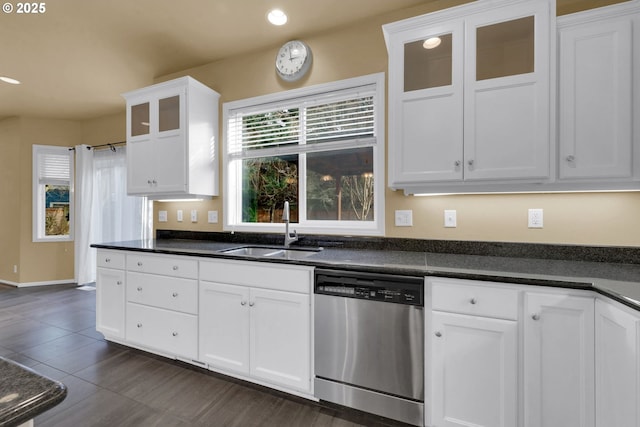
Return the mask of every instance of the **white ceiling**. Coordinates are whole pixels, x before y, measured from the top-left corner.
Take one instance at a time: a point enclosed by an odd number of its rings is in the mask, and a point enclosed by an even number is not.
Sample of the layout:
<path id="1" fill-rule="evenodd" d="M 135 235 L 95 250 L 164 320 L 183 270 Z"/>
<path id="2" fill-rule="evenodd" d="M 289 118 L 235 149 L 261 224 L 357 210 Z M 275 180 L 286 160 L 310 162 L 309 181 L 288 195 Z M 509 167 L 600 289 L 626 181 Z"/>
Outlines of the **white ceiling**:
<path id="1" fill-rule="evenodd" d="M 121 93 L 150 84 L 154 78 L 221 59 L 264 48 L 270 48 L 289 39 L 303 37 L 391 11 L 426 2 L 417 0 L 107 0 L 52 0 L 46 2 L 46 13 L 39 14 L 0 13 L 0 76 L 9 76 L 22 81 L 22 85 L 15 86 L 0 82 L 0 119 L 20 115 L 72 119 L 86 119 L 119 112 L 124 105 Z M 274 27 L 266 21 L 266 13 L 273 7 L 280 7 L 288 13 L 289 23 L 283 27 Z"/>

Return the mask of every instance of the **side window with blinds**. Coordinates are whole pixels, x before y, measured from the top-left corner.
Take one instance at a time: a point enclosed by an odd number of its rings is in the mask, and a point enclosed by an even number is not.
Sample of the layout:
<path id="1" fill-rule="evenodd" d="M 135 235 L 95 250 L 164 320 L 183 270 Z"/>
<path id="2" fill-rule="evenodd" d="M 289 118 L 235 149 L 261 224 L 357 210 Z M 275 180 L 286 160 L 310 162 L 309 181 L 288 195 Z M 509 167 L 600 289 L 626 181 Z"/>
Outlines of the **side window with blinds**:
<path id="1" fill-rule="evenodd" d="M 298 96 L 295 90 L 276 94 L 271 102 L 250 99 L 225 104 L 226 140 L 225 154 L 227 194 L 225 212 L 225 228 L 237 230 L 277 230 L 281 219 L 284 202 L 289 201 L 291 208 L 290 218 L 300 232 L 319 232 L 365 234 L 381 234 L 383 223 L 384 171 L 382 129 L 384 106 L 382 102 L 382 80 L 371 79 L 337 90 L 330 83 L 310 90 L 315 93 Z"/>
<path id="2" fill-rule="evenodd" d="M 66 147 L 33 145 L 33 242 L 72 240 L 73 194 L 72 190 L 73 176 L 73 162 L 72 152 Z"/>

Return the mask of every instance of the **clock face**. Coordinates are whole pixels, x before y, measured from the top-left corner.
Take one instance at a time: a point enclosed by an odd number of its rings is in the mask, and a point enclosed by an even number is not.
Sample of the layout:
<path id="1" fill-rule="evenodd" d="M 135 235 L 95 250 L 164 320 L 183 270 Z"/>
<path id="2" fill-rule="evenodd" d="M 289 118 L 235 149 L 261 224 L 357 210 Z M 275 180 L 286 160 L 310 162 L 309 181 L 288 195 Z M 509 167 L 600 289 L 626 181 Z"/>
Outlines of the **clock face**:
<path id="1" fill-rule="evenodd" d="M 295 40 L 286 43 L 281 47 L 277 55 L 275 64 L 278 75 L 283 79 L 287 81 L 294 81 L 304 76 L 310 67 L 312 60 L 311 48 L 302 41 Z"/>

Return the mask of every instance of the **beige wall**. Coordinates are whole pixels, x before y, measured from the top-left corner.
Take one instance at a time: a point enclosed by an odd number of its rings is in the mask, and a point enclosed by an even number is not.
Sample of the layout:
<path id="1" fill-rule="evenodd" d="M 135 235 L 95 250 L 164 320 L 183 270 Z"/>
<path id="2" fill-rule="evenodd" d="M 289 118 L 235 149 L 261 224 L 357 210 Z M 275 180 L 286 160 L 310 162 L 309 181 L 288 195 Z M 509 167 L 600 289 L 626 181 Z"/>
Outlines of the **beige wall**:
<path id="1" fill-rule="evenodd" d="M 3 120 L 0 124 L 0 146 L 3 154 L 0 161 L 2 180 L 0 191 L 3 203 L 3 211 L 0 215 L 0 236 L 2 240 L 0 247 L 0 280 L 19 284 L 72 280 L 74 276 L 73 257 L 73 242 L 59 242 L 33 243 L 32 238 L 32 148 L 33 144 L 63 146 L 71 146 L 81 143 L 81 127 L 78 121 L 28 118 L 23 117 Z M 14 264 L 17 268 L 17 273 L 12 272 Z"/>
<path id="2" fill-rule="evenodd" d="M 20 119 L 12 118 L 0 121 L 0 149 L 2 154 L 0 158 L 0 197 L 2 201 L 0 212 L 0 279 L 16 282 L 18 281 L 18 273 L 13 273 L 13 266 L 19 264 L 20 235 L 20 228 L 16 225 L 20 224 L 20 210 L 15 208 L 20 197 Z"/>
<path id="3" fill-rule="evenodd" d="M 429 197 L 408 197 L 399 192 L 386 190 L 386 236 L 391 237 L 580 244 L 640 246 L 640 193 L 580 193 L 493 195 L 464 195 Z M 314 64 L 308 76 L 300 82 L 289 84 L 281 82 L 275 75 L 273 61 L 278 47 L 216 62 L 156 79 L 162 81 L 184 75 L 190 75 L 220 92 L 224 102 L 373 73 L 387 71 L 387 54 L 381 29 L 382 24 L 462 3 L 462 1 L 439 1 L 400 11 L 332 32 L 304 38 L 313 50 Z M 222 231 L 222 224 L 206 224 L 207 210 L 217 210 L 222 216 L 222 196 L 213 200 L 200 202 L 156 203 L 154 219 L 158 210 L 168 210 L 169 222 L 155 224 L 158 229 L 170 229 L 208 231 Z M 573 1 L 563 3 L 558 13 L 566 13 L 607 4 L 612 1 Z M 529 208 L 544 208 L 544 229 L 528 229 L 527 214 Z M 394 222 L 395 209 L 409 209 L 413 211 L 413 227 L 395 227 Z M 443 228 L 444 209 L 457 209 L 458 228 Z M 188 212 L 193 209 L 198 210 L 198 223 L 190 223 Z M 176 222 L 177 209 L 183 209 L 185 222 Z"/>

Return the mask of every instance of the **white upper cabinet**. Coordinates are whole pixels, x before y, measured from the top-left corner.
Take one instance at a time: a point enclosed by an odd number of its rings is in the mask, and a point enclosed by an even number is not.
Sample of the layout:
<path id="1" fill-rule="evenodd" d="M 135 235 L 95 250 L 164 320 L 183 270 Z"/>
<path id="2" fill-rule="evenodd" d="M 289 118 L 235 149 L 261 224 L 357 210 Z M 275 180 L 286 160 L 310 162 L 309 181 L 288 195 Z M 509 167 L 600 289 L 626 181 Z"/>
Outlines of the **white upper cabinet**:
<path id="1" fill-rule="evenodd" d="M 389 54 L 389 187 L 403 190 L 407 193 L 449 191 L 484 191 L 516 182 L 533 183 L 546 182 L 550 178 L 552 145 L 551 98 L 552 55 L 556 41 L 551 35 L 555 25 L 555 4 L 546 0 L 526 1 L 477 2 L 401 21 L 383 26 Z"/>
<path id="2" fill-rule="evenodd" d="M 590 183 L 590 187 L 612 188 L 611 181 L 637 185 L 640 178 L 640 136 L 638 94 L 640 83 L 639 69 L 640 27 L 640 4 L 635 1 L 565 16 L 558 19 L 559 107 L 558 111 L 559 145 L 559 179 L 565 182 Z"/>
<path id="3" fill-rule="evenodd" d="M 214 196 L 218 194 L 217 140 L 218 134 L 218 106 L 219 94 L 190 77 L 183 77 L 124 94 L 127 104 L 127 190 L 129 195 L 145 195 L 155 198 L 183 198 L 207 196 Z"/>

